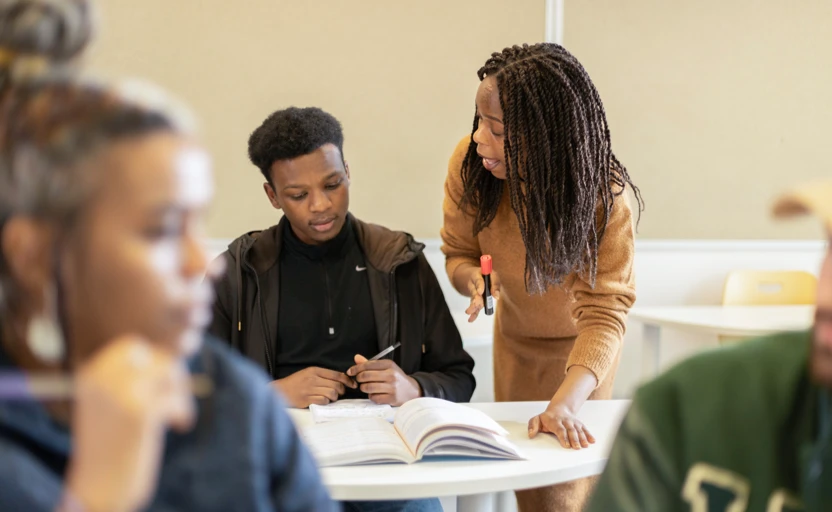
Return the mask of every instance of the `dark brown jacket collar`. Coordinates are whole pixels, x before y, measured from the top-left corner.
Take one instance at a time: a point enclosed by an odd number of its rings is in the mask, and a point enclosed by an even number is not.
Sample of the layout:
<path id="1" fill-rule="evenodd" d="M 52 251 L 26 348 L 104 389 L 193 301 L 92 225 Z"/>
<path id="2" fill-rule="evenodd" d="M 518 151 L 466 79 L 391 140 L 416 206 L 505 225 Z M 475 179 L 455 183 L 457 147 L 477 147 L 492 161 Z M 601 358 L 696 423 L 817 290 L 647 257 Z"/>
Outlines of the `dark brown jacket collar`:
<path id="1" fill-rule="evenodd" d="M 389 273 L 402 264 L 412 261 L 424 250 L 424 244 L 415 241 L 409 233 L 391 230 L 382 226 L 361 221 L 348 213 L 356 232 L 359 244 L 369 265 L 381 272 Z M 279 260 L 282 243 L 282 230 L 288 221 L 284 216 L 278 224 L 262 231 L 253 231 L 245 234 L 233 241 L 229 246 L 229 251 L 237 259 L 236 264 L 241 265 L 243 261 L 249 264 L 257 274 L 263 274 L 276 264 Z"/>

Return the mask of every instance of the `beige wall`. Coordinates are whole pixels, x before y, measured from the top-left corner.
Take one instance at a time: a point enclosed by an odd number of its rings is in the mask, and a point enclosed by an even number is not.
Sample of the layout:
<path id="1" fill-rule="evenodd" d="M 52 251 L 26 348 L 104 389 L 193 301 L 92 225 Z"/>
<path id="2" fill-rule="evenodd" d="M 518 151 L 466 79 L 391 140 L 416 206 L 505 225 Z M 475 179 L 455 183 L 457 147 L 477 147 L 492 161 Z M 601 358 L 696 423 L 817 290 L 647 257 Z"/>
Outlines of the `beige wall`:
<path id="1" fill-rule="evenodd" d="M 645 0 L 566 0 L 565 44 L 587 67 L 603 97 L 611 125 L 614 148 L 644 192 L 648 207 L 640 229 L 641 238 L 814 238 L 820 234 L 816 222 L 777 223 L 769 219 L 767 208 L 777 191 L 796 182 L 832 176 L 832 162 L 829 158 L 832 109 L 832 3 L 827 0 L 707 0 L 689 1 Z"/>
<path id="2" fill-rule="evenodd" d="M 110 77 L 138 76 L 150 78 L 189 103 L 200 119 L 202 137 L 215 158 L 218 193 L 209 229 L 211 237 L 230 237 L 275 223 L 278 217 L 262 192 L 262 177 L 245 155 L 248 135 L 272 110 L 293 105 L 324 107 L 341 120 L 346 131 L 345 153 L 352 169 L 351 209 L 364 219 L 407 230 L 420 237 L 437 237 L 441 221 L 442 187 L 449 155 L 459 138 L 471 130 L 477 69 L 493 51 L 514 43 L 540 41 L 544 30 L 544 0 L 512 0 L 510 10 L 502 0 L 421 0 L 417 3 L 380 0 L 321 1 L 237 0 L 103 0 L 99 2 L 103 27 L 91 60 L 91 68 Z"/>
<path id="3" fill-rule="evenodd" d="M 352 209 L 359 216 L 425 237 L 436 237 L 441 221 L 442 184 L 450 149 L 471 126 L 477 69 L 492 51 L 513 43 L 541 41 L 544 27 L 544 0 L 501 0 L 423 0 L 415 3 L 384 0 L 319 1 L 253 0 L 100 0 L 103 28 L 92 58 L 92 68 L 111 76 L 142 76 L 154 80 L 187 101 L 201 119 L 202 137 L 216 159 L 218 195 L 209 230 L 212 236 L 229 237 L 274 223 L 278 217 L 261 192 L 262 178 L 246 157 L 247 136 L 270 111 L 292 105 L 319 105 L 339 117 L 346 130 L 345 152 L 353 172 Z M 584 62 L 606 102 L 615 150 L 643 191 L 648 205 L 640 230 L 641 238 L 807 238 L 819 235 L 814 222 L 776 223 L 768 219 L 767 206 L 778 190 L 795 182 L 832 175 L 827 120 L 832 118 L 832 2 L 825 0 L 701 0 L 693 3 L 658 0 L 566 0 L 565 45 Z"/>

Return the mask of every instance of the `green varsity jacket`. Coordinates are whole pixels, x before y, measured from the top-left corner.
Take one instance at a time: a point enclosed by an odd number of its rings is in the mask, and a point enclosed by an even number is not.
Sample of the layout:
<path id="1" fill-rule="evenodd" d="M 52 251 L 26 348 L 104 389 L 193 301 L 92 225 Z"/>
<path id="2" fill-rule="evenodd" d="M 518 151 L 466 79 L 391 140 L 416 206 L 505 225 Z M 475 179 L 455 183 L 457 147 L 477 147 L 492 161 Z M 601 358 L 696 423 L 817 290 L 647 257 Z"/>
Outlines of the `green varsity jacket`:
<path id="1" fill-rule="evenodd" d="M 830 446 L 830 393 L 811 383 L 808 364 L 811 347 L 811 332 L 778 335 L 708 352 L 685 361 L 639 390 L 617 436 L 606 468 L 588 508 L 590 512 L 632 511 L 636 512 L 731 512 L 832 511 L 832 450 Z"/>

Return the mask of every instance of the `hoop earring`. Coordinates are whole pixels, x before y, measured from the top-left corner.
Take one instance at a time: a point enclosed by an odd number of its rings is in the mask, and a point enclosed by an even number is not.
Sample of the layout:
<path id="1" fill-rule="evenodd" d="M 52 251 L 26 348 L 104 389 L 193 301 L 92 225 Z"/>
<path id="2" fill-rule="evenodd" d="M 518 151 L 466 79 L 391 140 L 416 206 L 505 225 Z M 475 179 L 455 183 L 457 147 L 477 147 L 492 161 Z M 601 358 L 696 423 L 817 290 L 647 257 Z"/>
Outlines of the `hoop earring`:
<path id="1" fill-rule="evenodd" d="M 45 293 L 45 306 L 42 312 L 38 313 L 30 320 L 27 330 L 27 341 L 29 349 L 33 354 L 44 362 L 53 364 L 59 362 L 65 355 L 65 342 L 58 318 L 56 291 L 54 285 L 46 285 Z"/>

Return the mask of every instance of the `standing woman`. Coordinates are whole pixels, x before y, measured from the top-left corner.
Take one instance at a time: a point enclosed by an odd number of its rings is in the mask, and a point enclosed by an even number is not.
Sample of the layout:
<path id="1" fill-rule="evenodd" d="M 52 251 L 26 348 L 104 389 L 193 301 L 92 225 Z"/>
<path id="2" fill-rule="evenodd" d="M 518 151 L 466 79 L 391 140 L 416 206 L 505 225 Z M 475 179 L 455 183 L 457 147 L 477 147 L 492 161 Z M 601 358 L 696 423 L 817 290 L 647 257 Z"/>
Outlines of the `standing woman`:
<path id="1" fill-rule="evenodd" d="M 564 447 L 579 449 L 595 441 L 576 415 L 586 399 L 610 399 L 628 312 L 635 300 L 633 267 L 634 237 L 631 208 L 624 192 L 629 184 L 642 208 L 640 195 L 622 164 L 613 156 L 603 104 L 591 80 L 579 61 L 559 45 L 546 43 L 511 47 L 492 55 L 480 70 L 473 133 L 461 141 L 451 158 L 445 186 L 443 243 L 448 275 L 458 292 L 470 296 L 469 321 L 474 321 L 483 307 L 484 282 L 480 269 L 480 255 L 493 256 L 492 293 L 498 300 L 494 337 L 494 382 L 496 401 L 550 401 L 547 409 L 529 421 L 529 436 L 542 432 L 554 433 Z M 592 483 L 590 478 L 553 487 L 516 492 L 522 511 L 580 510 Z"/>

